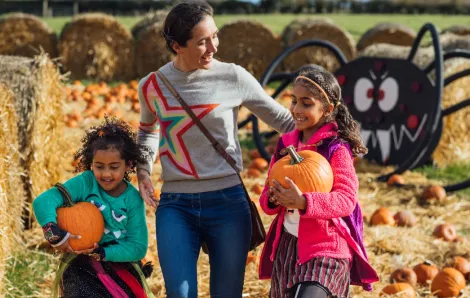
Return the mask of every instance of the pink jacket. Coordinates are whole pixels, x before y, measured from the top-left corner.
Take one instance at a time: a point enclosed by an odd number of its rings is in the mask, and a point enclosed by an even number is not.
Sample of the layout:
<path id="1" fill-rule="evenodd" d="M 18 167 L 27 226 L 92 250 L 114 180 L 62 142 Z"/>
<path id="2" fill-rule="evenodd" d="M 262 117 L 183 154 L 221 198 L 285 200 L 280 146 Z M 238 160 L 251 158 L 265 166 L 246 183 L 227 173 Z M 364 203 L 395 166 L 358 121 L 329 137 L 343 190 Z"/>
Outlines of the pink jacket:
<path id="1" fill-rule="evenodd" d="M 341 218 L 350 215 L 355 209 L 357 205 L 357 200 L 358 181 L 353 164 L 353 159 L 347 145 L 341 145 L 332 155 L 330 161 L 334 177 L 333 187 L 331 193 L 303 193 L 308 203 L 305 212 L 300 211 L 298 250 L 299 258 L 298 263 L 304 263 L 315 257 L 324 256 L 335 258 L 351 258 L 358 256 L 362 265 L 361 269 L 367 270 L 364 278 L 360 277 L 360 284 L 367 284 L 377 281 L 378 277 L 375 271 L 369 264 L 366 255 L 359 245 L 351 236 L 350 230 Z M 260 205 L 267 215 L 277 215 L 270 227 L 262 254 L 259 272 L 261 279 L 271 278 L 272 265 L 283 228 L 283 222 L 286 208 L 280 206 L 276 207 L 268 205 L 268 184 L 267 182 L 260 198 Z M 320 145 L 323 140 L 337 137 L 337 123 L 328 123 L 319 129 L 305 145 Z M 298 139 L 300 132 L 296 130 L 283 135 L 282 140 L 285 146 L 292 145 L 297 146 Z M 270 165 L 270 170 L 276 156 L 280 156 L 276 153 Z M 316 151 L 316 146 L 307 149 Z"/>

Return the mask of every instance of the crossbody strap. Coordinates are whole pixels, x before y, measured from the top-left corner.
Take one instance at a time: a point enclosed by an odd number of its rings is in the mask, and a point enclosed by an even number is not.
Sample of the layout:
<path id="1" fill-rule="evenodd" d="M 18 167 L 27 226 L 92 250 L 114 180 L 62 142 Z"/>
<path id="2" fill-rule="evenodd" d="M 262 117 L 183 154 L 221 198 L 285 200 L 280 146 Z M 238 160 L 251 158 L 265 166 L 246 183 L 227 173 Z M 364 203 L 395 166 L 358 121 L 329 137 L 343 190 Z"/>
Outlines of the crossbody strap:
<path id="1" fill-rule="evenodd" d="M 158 70 L 156 73 L 166 86 L 171 92 L 185 110 L 202 132 L 211 143 L 213 147 L 217 150 L 237 173 L 239 176 L 239 171 L 236 166 L 236 162 L 231 155 L 228 154 L 225 150 L 216 140 L 210 133 L 200 120 L 194 113 L 191 109 L 174 88 L 164 75 Z"/>

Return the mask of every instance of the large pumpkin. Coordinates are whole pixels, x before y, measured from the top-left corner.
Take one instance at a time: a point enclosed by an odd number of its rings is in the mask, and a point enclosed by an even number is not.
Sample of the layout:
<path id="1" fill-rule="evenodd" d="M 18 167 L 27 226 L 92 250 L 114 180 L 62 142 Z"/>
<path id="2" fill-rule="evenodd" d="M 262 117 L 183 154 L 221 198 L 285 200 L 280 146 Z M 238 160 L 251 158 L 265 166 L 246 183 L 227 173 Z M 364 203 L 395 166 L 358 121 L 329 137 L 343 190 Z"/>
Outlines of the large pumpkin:
<path id="1" fill-rule="evenodd" d="M 102 214 L 94 204 L 87 202 L 82 202 L 74 203 L 65 188 L 62 186 L 55 185 L 62 194 L 64 199 L 64 206 L 56 210 L 57 214 L 57 223 L 60 228 L 74 235 L 80 235 L 81 239 L 70 239 L 69 244 L 74 251 L 89 249 L 93 247 L 94 243 L 98 243 L 101 239 L 104 232 L 104 222 Z"/>
<path id="2" fill-rule="evenodd" d="M 432 281 L 431 286 L 431 290 L 433 294 L 439 297 L 456 297 L 460 295 L 460 291 L 465 288 L 466 284 L 465 278 L 463 274 L 457 270 L 453 268 L 445 268 L 436 275 Z"/>
<path id="3" fill-rule="evenodd" d="M 293 146 L 290 146 L 285 149 L 289 154 L 276 162 L 271 169 L 269 177 L 269 184 L 273 187 L 273 180 L 275 180 L 285 188 L 289 188 L 290 187 L 285 178 L 288 177 L 297 185 L 302 193 L 309 192 L 330 192 L 333 184 L 333 173 L 329 162 L 320 154 L 313 151 L 307 150 L 296 152 Z"/>

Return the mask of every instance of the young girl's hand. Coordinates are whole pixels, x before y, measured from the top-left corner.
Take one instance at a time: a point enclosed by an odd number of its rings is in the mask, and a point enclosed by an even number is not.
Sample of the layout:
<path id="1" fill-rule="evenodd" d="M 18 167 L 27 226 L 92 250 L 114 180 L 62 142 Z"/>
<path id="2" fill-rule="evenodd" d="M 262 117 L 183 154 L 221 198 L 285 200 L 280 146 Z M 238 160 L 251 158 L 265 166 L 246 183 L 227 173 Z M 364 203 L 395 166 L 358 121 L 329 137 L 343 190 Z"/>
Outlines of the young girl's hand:
<path id="1" fill-rule="evenodd" d="M 149 173 L 146 170 L 142 169 L 138 169 L 137 171 L 138 185 L 139 191 L 141 196 L 148 205 L 154 207 L 155 209 L 158 205 L 158 201 L 159 202 L 154 196 L 154 190 L 150 177 Z"/>
<path id="2" fill-rule="evenodd" d="M 82 254 L 86 255 L 91 254 L 97 247 L 98 249 L 98 244 L 96 243 L 94 243 L 94 246 L 92 248 L 78 251 L 74 251 L 74 253 L 78 254 Z"/>
<path id="3" fill-rule="evenodd" d="M 273 182 L 274 186 L 272 186 L 270 190 L 273 193 L 272 198 L 280 205 L 290 209 L 294 209 L 305 210 L 307 206 L 306 205 L 306 200 L 302 193 L 295 183 L 290 179 L 287 176 L 286 179 L 290 187 L 286 189 L 281 186 L 275 179 Z"/>
<path id="4" fill-rule="evenodd" d="M 70 234 L 69 238 L 65 241 L 62 245 L 54 247 L 55 250 L 65 253 L 68 252 L 74 252 L 74 251 L 71 247 L 69 243 L 69 240 L 72 239 L 80 239 L 81 237 L 81 236 Z"/>

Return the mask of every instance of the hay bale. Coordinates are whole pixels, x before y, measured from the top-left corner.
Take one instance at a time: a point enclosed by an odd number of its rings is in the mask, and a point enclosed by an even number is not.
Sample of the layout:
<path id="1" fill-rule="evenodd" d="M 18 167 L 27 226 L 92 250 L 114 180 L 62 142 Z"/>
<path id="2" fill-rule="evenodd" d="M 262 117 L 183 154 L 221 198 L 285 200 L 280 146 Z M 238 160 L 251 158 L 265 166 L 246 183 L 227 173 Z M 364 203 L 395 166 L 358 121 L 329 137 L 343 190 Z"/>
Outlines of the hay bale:
<path id="1" fill-rule="evenodd" d="M 282 47 L 282 43 L 280 37 L 276 36 L 269 28 L 260 22 L 248 20 L 240 20 L 225 25 L 220 29 L 219 36 L 220 43 L 216 57 L 221 61 L 233 63 L 243 66 L 248 71 L 259 80 L 269 64 L 275 57 L 281 53 Z"/>
<path id="2" fill-rule="evenodd" d="M 302 40 L 311 39 L 318 39 L 328 41 L 336 45 L 343 53 L 348 60 L 353 59 L 356 55 L 355 41 L 349 33 L 340 27 L 327 20 L 314 18 L 298 21 L 294 21 L 285 28 L 282 34 L 285 45 L 289 46 Z M 306 64 L 312 63 L 321 65 L 331 72 L 335 70 L 340 66 L 333 54 L 327 49 L 316 47 L 309 47 L 295 52 L 287 57 L 283 66 L 287 70 L 294 71 Z"/>
<path id="3" fill-rule="evenodd" d="M 444 127 L 442 136 L 438 145 L 432 155 L 434 162 L 440 167 L 444 167 L 450 164 L 453 164 L 470 161 L 470 135 L 468 132 L 470 129 L 470 107 L 466 107 L 444 118 Z M 470 99 L 470 76 L 467 76 L 455 81 L 444 88 L 442 102 L 443 109 L 454 105 L 466 99 Z M 466 69 L 470 69 L 470 63 L 468 60 L 460 59 L 451 66 L 445 67 L 445 77 Z"/>
<path id="4" fill-rule="evenodd" d="M 158 10 L 147 14 L 138 22 L 132 27 L 131 32 L 134 39 L 137 39 L 141 30 L 145 29 L 146 27 L 156 23 L 164 22 L 165 19 L 169 11 L 165 10 Z"/>
<path id="5" fill-rule="evenodd" d="M 412 29 L 407 26 L 401 24 L 393 23 L 380 23 L 366 31 L 361 37 L 357 44 L 357 50 L 359 51 L 373 44 L 382 43 L 398 45 L 405 46 L 411 46 L 413 42 L 416 37 L 416 32 Z"/>
<path id="6" fill-rule="evenodd" d="M 15 13 L 13 14 L 9 14 L 2 18 L 0 18 L 0 55 L 7 55 L 33 57 L 39 54 L 41 48 L 52 57 L 57 57 L 57 38 L 55 33 L 46 23 L 36 16 L 20 13 Z"/>
<path id="7" fill-rule="evenodd" d="M 19 149 L 22 155 L 21 164 L 25 173 L 23 180 L 27 201 L 31 203 L 32 199 L 62 179 L 61 165 L 66 145 L 63 141 L 64 118 L 63 107 L 65 99 L 65 92 L 60 75 L 55 64 L 48 58 L 47 54 L 42 54 L 33 59 L 21 57 L 7 56 L 0 56 L 0 82 L 4 82 L 13 92 L 15 96 L 15 107 L 18 117 L 18 129 Z"/>
<path id="8" fill-rule="evenodd" d="M 462 36 L 450 33 L 447 33 L 440 36 L 440 42 L 442 46 L 443 51 L 450 51 L 458 49 L 470 50 L 470 35 L 468 36 Z"/>
<path id="9" fill-rule="evenodd" d="M 4 293 L 2 287 L 4 274 L 7 267 L 8 259 L 19 240 L 19 236 L 23 227 L 21 218 L 24 201 L 24 193 L 23 188 L 18 187 L 21 183 L 20 155 L 18 145 L 18 116 L 15 110 L 15 105 L 13 92 L 4 84 L 0 82 L 0 157 L 0 249 L 0 293 Z"/>
<path id="10" fill-rule="evenodd" d="M 457 35 L 470 35 L 470 26 L 460 25 L 456 25 L 445 29 L 441 32 L 442 34 L 449 33 Z"/>
<path id="11" fill-rule="evenodd" d="M 145 28 L 141 29 L 136 41 L 135 54 L 135 64 L 137 76 L 142 77 L 146 76 L 149 73 L 158 69 L 165 64 L 173 59 L 174 55 L 167 50 L 166 46 L 166 42 L 161 33 L 163 23 L 155 23 Z"/>
<path id="12" fill-rule="evenodd" d="M 390 44 L 379 43 L 371 45 L 364 49 L 358 52 L 358 57 L 380 57 L 389 58 L 406 59 L 410 53 L 411 47 L 407 46 L 394 45 Z M 421 68 L 427 66 L 434 58 L 434 53 L 433 49 L 429 47 L 430 48 L 419 48 L 416 53 L 413 62 Z"/>
<path id="13" fill-rule="evenodd" d="M 112 16 L 99 13 L 91 13 L 75 16 L 70 23 L 65 25 L 61 33 L 58 44 L 59 55 L 61 56 L 64 70 L 71 72 L 71 77 L 75 79 L 89 79 L 109 81 L 114 80 L 128 80 L 134 77 L 133 68 L 133 45 L 132 36 L 129 30 Z"/>

